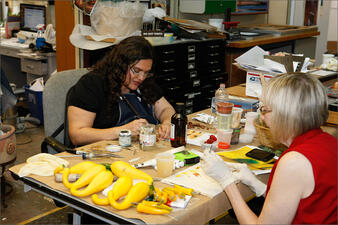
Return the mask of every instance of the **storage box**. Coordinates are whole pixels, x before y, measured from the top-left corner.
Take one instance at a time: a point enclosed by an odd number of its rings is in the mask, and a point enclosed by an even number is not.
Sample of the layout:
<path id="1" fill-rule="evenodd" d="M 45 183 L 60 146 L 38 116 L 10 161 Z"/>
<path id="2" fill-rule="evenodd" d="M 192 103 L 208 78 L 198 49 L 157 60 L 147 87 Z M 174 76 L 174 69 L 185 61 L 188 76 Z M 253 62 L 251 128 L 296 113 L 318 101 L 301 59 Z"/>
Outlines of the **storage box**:
<path id="1" fill-rule="evenodd" d="M 43 97 L 42 99 L 43 92 L 41 91 L 35 91 L 30 89 L 28 85 L 25 86 L 25 90 L 28 106 L 29 104 L 29 109 L 32 117 L 36 118 L 40 120 L 40 124 L 42 124 L 44 123 L 43 112 Z"/>
<path id="2" fill-rule="evenodd" d="M 232 96 L 229 97 L 229 102 L 233 103 L 234 105 L 234 107 L 242 108 L 245 112 L 250 111 L 257 111 L 257 110 L 259 106 L 259 100 L 253 99 L 243 98 L 239 98 Z"/>

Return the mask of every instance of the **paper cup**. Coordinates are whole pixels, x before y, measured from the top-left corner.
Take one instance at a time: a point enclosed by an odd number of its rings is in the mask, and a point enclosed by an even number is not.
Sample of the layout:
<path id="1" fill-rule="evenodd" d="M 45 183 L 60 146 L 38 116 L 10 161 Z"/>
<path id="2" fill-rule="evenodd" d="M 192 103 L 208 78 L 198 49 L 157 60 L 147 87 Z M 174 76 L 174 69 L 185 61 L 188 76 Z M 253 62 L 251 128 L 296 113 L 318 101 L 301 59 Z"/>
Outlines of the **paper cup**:
<path id="1" fill-rule="evenodd" d="M 175 157 L 173 154 L 167 153 L 160 153 L 156 155 L 157 172 L 157 176 L 163 178 L 170 176 L 172 174 L 174 166 L 174 161 Z"/>

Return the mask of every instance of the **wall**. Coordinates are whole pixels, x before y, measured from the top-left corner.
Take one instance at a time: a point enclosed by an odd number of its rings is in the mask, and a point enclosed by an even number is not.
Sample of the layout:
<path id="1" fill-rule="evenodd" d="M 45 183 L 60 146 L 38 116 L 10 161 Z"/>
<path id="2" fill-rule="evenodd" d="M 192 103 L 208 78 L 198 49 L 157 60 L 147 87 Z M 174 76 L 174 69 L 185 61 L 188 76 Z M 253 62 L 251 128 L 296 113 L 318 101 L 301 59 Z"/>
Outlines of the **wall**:
<path id="1" fill-rule="evenodd" d="M 338 6 L 338 1 L 336 0 L 337 1 L 332 0 L 331 3 L 329 11 L 329 23 L 328 35 L 327 40 L 330 41 L 336 41 L 338 40 L 337 33 L 337 13 L 338 9 L 337 4 Z"/>
<path id="2" fill-rule="evenodd" d="M 287 25 L 288 13 L 289 1 L 287 0 L 282 0 L 284 1 L 278 0 L 279 1 L 274 0 L 270 0 L 269 2 L 269 6 L 268 23 L 271 24 Z"/>

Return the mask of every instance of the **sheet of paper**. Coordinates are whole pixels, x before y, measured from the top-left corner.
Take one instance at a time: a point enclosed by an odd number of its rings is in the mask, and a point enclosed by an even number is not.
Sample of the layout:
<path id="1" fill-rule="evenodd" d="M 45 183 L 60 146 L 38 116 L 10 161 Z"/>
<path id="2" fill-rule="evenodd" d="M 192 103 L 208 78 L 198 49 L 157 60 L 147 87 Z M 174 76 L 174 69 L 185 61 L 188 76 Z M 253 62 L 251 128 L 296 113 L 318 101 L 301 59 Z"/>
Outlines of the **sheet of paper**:
<path id="1" fill-rule="evenodd" d="M 322 70 L 319 70 L 311 72 L 312 75 L 325 76 L 336 74 L 338 72 L 330 71 Z"/>
<path id="2" fill-rule="evenodd" d="M 206 133 L 201 131 L 197 131 L 189 129 L 187 131 L 187 144 L 193 144 L 191 145 L 201 146 L 203 142 L 209 139 L 210 135 L 213 135 L 210 133 Z"/>
<path id="3" fill-rule="evenodd" d="M 267 53 L 261 48 L 257 46 L 255 46 L 234 60 L 238 63 L 242 65 L 243 64 L 255 66 L 263 66 L 264 64 L 264 55 L 267 55 Z"/>

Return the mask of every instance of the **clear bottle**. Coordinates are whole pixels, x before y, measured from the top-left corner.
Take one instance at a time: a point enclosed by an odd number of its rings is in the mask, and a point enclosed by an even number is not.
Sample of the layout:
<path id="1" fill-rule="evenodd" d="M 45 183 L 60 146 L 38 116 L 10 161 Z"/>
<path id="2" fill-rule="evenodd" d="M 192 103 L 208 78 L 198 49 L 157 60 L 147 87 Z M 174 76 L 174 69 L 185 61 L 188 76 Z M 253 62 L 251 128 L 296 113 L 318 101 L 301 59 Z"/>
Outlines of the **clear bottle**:
<path id="1" fill-rule="evenodd" d="M 229 99 L 229 95 L 225 87 L 225 84 L 223 83 L 221 83 L 219 88 L 216 90 L 215 95 L 215 111 L 217 111 L 217 103 L 221 102 L 225 102 L 224 103 L 228 101 Z"/>
<path id="2" fill-rule="evenodd" d="M 174 147 L 184 146 L 186 145 L 186 141 L 187 121 L 187 117 L 185 114 L 185 107 L 184 103 L 176 103 L 176 113 L 172 116 L 171 121 L 171 132 L 170 136 L 171 142 L 171 146 Z"/>

